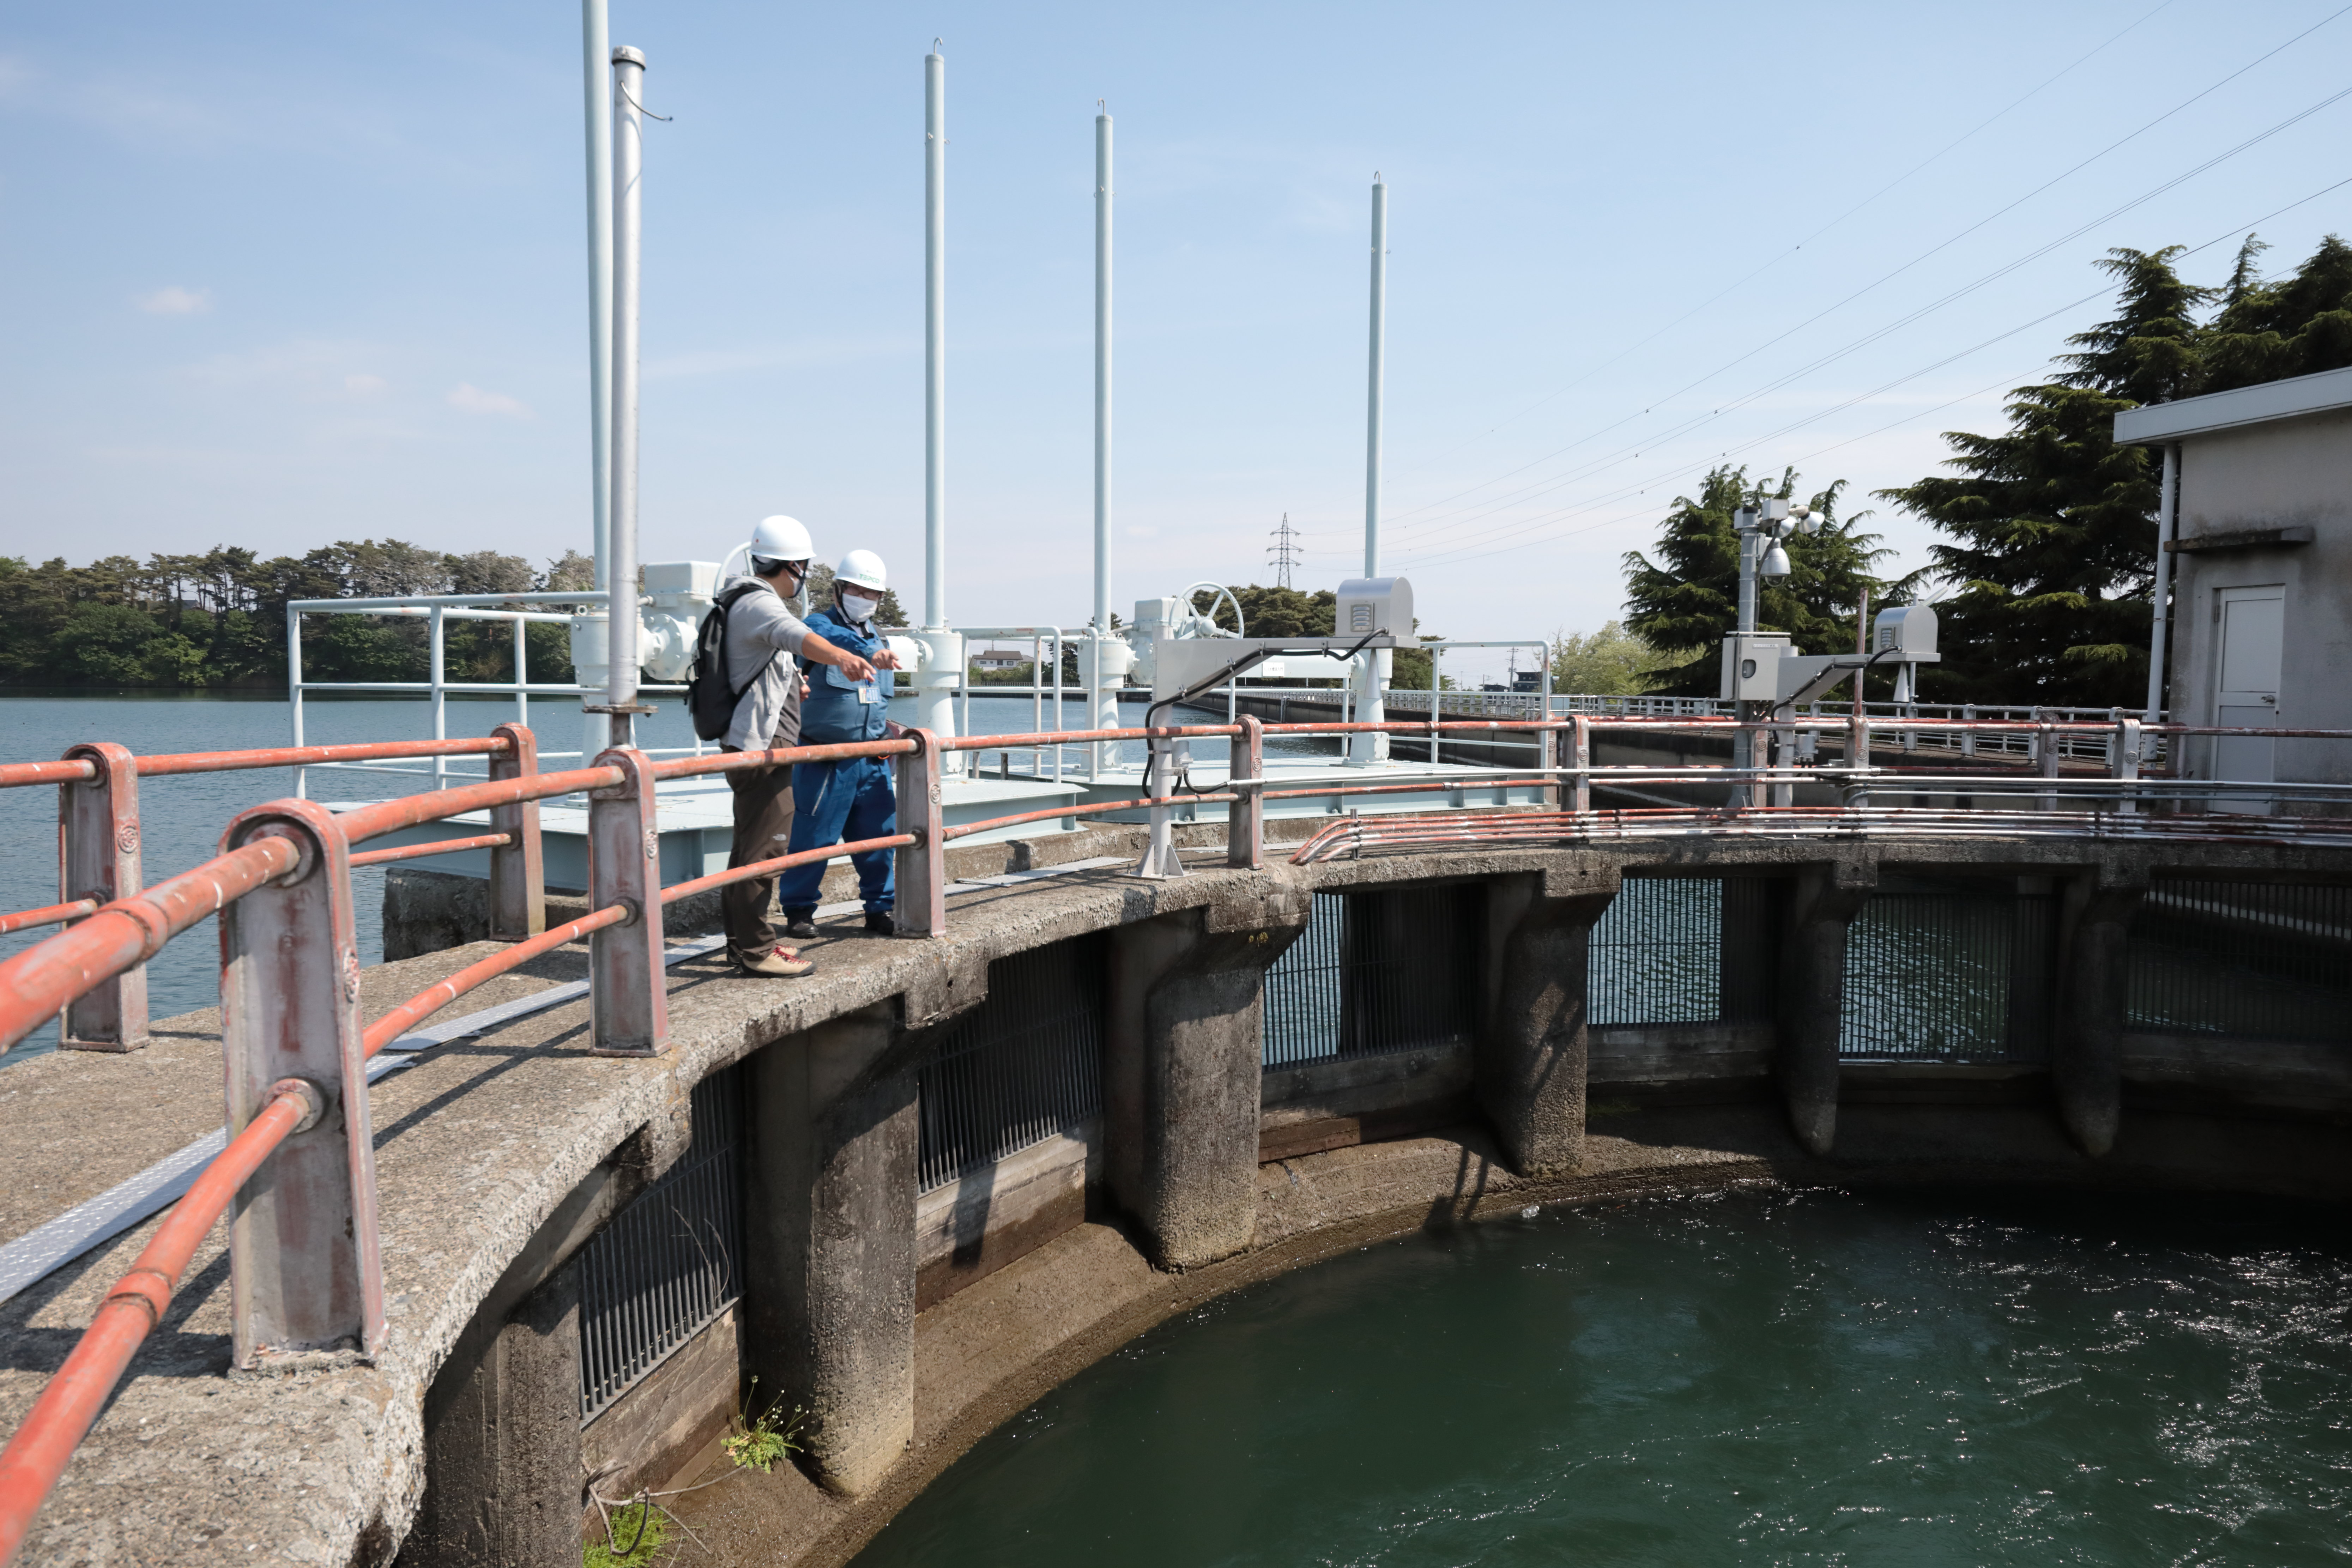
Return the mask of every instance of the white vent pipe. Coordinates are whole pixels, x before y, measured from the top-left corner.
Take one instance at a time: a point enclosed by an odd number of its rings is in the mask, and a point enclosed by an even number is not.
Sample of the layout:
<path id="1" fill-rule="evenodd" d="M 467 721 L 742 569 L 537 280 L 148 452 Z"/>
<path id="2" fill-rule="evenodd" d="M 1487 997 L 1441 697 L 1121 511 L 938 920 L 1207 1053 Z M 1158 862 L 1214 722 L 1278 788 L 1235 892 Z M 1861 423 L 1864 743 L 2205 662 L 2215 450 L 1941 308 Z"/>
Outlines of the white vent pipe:
<path id="1" fill-rule="evenodd" d="M 1364 546 L 1363 575 L 1369 579 L 1380 575 L 1380 518 L 1383 407 L 1387 216 L 1385 185 L 1377 172 L 1371 189 L 1371 216 Z M 1383 651 L 1360 654 L 1353 678 L 1357 694 L 1352 718 L 1356 722 L 1384 722 L 1383 679 L 1392 656 Z M 1367 763 L 1386 759 L 1391 750 L 1385 734 L 1351 735 L 1349 751 L 1350 763 Z M 1410 626 L 1388 628 L 1400 639 L 1411 637 Z"/>
<path id="2" fill-rule="evenodd" d="M 634 725 L 625 708 L 635 701 L 638 683 L 639 618 L 635 609 L 638 572 L 638 395 L 645 55 L 633 47 L 616 46 L 612 52 L 614 135 L 611 517 L 608 559 L 608 702 L 611 706 L 611 744 L 632 744 Z"/>
<path id="3" fill-rule="evenodd" d="M 965 677 L 962 640 L 950 629 L 946 602 L 945 199 L 946 157 L 944 57 L 937 39 L 925 60 L 925 282 L 926 324 L 925 356 L 926 514 L 924 620 L 919 637 L 926 651 L 914 680 L 917 725 L 943 736 L 955 733 L 955 691 Z M 960 759 L 950 754 L 941 773 L 963 772 Z"/>

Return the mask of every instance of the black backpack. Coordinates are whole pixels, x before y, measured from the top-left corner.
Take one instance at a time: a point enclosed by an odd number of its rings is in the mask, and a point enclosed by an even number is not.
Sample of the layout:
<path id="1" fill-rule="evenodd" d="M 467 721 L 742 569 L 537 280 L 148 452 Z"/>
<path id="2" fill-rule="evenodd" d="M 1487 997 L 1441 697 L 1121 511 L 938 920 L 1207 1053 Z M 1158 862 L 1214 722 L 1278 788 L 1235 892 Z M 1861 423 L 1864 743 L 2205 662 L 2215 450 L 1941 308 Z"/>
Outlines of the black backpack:
<path id="1" fill-rule="evenodd" d="M 740 696 L 774 661 L 774 653 L 745 681 L 738 685 L 730 680 L 725 651 L 728 611 L 744 594 L 764 590 L 765 584 L 754 581 L 730 588 L 719 595 L 701 623 L 698 637 L 693 671 L 685 700 L 698 738 L 706 742 L 722 739 L 732 725 L 734 712 Z"/>

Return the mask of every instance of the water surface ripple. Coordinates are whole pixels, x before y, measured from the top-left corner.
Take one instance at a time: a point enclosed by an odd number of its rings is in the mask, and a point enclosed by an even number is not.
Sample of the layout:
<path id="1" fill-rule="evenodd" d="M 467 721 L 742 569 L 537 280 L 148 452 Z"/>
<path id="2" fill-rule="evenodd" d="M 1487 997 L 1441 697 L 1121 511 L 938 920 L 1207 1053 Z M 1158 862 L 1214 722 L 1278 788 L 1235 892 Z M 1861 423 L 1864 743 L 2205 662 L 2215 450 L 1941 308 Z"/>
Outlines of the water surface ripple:
<path id="1" fill-rule="evenodd" d="M 1644 1200 L 1400 1238 L 1235 1294 L 1155 1330 L 1055 1392 L 975 1447 L 875 1540 L 858 1566 L 1149 1564 L 2316 1563 L 2347 1556 L 2352 1254 L 2334 1210 L 2273 1201 L 1970 1192 L 1869 1195 L 1821 1191 Z"/>

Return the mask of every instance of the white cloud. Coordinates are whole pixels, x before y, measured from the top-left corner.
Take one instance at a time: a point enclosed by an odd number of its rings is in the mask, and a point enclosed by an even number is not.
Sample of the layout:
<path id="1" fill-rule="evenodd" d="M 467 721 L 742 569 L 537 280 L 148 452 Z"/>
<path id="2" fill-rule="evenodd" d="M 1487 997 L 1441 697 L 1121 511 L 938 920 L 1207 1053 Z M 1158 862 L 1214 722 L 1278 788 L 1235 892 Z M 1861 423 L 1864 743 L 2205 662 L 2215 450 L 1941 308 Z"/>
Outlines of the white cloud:
<path id="1" fill-rule="evenodd" d="M 161 315 L 185 315 L 209 312 L 212 303 L 209 290 L 171 285 L 134 298 L 133 302 L 137 309 L 147 313 Z"/>
<path id="2" fill-rule="evenodd" d="M 370 396 L 384 391 L 389 383 L 383 377 L 369 374 L 349 374 L 343 379 L 344 391 L 353 396 Z"/>
<path id="3" fill-rule="evenodd" d="M 452 407 L 469 414 L 502 416 L 528 419 L 535 417 L 530 407 L 520 400 L 506 395 L 483 390 L 469 384 L 462 383 L 446 395 L 446 402 Z"/>

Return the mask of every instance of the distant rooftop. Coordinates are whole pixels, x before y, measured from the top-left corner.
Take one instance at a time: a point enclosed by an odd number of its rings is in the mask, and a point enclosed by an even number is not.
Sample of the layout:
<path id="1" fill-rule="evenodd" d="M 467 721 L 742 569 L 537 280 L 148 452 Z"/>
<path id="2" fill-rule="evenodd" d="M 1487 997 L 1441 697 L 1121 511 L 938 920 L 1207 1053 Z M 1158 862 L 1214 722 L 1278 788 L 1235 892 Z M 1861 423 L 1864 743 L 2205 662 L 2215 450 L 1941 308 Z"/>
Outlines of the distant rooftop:
<path id="1" fill-rule="evenodd" d="M 2114 437 L 2121 444 L 2158 443 L 2245 426 L 2352 407 L 2352 368 L 2345 368 L 2146 406 L 2116 415 Z"/>

